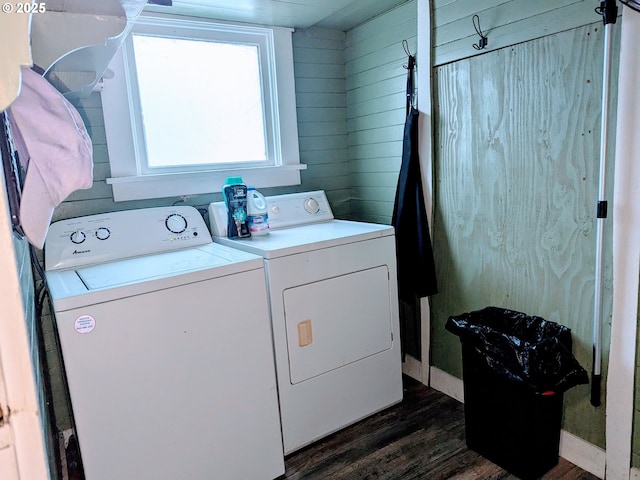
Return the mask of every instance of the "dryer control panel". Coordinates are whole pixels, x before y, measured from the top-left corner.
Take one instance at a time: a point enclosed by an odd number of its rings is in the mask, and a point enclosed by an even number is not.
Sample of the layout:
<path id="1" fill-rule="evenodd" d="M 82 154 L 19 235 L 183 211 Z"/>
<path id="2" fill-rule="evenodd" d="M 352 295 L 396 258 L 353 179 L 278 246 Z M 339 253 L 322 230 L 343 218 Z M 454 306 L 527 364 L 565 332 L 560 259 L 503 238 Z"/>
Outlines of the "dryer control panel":
<path id="1" fill-rule="evenodd" d="M 45 269 L 49 271 L 82 266 L 198 246 L 212 242 L 211 236 L 202 216 L 193 206 L 173 206 L 121 211 L 62 220 L 54 223 L 50 226 L 45 243 Z"/>
<path id="2" fill-rule="evenodd" d="M 303 192 L 266 197 L 269 228 L 271 230 L 333 220 L 334 216 L 324 190 Z M 227 223 L 226 208 L 223 201 L 209 204 L 209 216 L 213 234 L 218 237 L 227 237 Z"/>
<path id="3" fill-rule="evenodd" d="M 324 191 L 311 191 L 298 193 L 273 196 L 267 198 L 269 221 L 270 228 L 275 229 L 333 220 L 334 216 Z"/>

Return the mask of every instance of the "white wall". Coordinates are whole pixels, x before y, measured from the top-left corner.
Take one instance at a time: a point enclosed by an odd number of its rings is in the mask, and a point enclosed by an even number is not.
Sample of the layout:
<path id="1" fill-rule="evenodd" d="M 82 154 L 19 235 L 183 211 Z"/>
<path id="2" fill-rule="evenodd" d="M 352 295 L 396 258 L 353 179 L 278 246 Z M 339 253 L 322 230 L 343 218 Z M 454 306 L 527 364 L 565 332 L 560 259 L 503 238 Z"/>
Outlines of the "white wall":
<path id="1" fill-rule="evenodd" d="M 640 136 L 640 98 L 637 89 L 640 84 L 640 60 L 637 53 L 637 46 L 640 42 L 640 13 L 623 6 L 618 96 L 619 94 L 615 164 L 616 168 L 613 205 L 614 279 L 614 298 L 607 392 L 607 415 L 606 430 L 607 460 L 606 479 L 628 479 L 632 445 L 632 427 L 634 416 L 634 383 L 636 368 L 636 351 L 640 257 L 640 157 Z"/>

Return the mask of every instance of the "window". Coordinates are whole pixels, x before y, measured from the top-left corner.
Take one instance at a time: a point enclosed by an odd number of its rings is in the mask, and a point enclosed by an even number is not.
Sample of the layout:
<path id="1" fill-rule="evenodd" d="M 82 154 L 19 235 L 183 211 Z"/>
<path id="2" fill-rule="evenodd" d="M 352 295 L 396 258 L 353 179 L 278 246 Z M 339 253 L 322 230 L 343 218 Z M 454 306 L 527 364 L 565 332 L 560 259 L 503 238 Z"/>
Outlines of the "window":
<path id="1" fill-rule="evenodd" d="M 291 29 L 247 26 L 153 16 L 141 17 L 109 67 L 113 72 L 112 78 L 105 78 L 102 95 L 105 124 L 112 178 L 106 180 L 112 185 L 115 201 L 219 192 L 227 176 L 241 175 L 246 183 L 259 187 L 300 184 L 299 161 L 291 37 Z"/>

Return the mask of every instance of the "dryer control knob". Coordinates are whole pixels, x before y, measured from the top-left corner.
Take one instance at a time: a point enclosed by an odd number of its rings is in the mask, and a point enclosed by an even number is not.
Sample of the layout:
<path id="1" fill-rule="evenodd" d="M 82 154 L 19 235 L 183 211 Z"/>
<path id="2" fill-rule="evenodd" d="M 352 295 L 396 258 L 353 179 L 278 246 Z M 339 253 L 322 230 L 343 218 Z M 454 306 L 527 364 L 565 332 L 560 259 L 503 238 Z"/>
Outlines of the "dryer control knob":
<path id="1" fill-rule="evenodd" d="M 313 214 L 317 213 L 319 210 L 319 206 L 318 201 L 314 198 L 312 197 L 305 200 L 304 205 L 305 210 L 310 213 Z"/>
<path id="2" fill-rule="evenodd" d="M 165 221 L 166 228 L 173 233 L 177 234 L 181 233 L 185 231 L 187 227 L 187 221 L 182 215 L 174 213 L 168 216 Z"/>
<path id="3" fill-rule="evenodd" d="M 86 240 L 86 236 L 84 232 L 80 230 L 77 230 L 70 235 L 70 240 L 75 244 L 79 244 L 85 241 Z"/>

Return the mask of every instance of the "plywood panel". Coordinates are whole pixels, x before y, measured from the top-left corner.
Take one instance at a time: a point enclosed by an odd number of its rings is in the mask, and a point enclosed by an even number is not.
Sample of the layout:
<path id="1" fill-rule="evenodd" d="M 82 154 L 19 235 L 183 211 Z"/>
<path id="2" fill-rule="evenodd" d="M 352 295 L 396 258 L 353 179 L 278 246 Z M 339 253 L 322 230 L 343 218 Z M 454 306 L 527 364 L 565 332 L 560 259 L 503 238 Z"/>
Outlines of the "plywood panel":
<path id="1" fill-rule="evenodd" d="M 440 293 L 432 298 L 432 352 L 434 365 L 461 377 L 461 363 L 458 338 L 443 329 L 448 316 L 494 305 L 518 310 L 566 325 L 573 330 L 575 356 L 588 371 L 591 367 L 595 237 L 595 208 L 597 197 L 602 49 L 603 36 L 598 26 L 586 26 L 441 67 L 436 70 L 436 158 L 434 242 Z M 579 386 L 567 392 L 564 428 L 592 443 L 604 446 L 604 408 L 592 408 L 589 402 L 589 386 Z M 611 313 L 611 253 L 609 249 L 605 274 L 605 320 Z M 603 345 L 608 345 L 609 324 L 603 325 Z"/>

